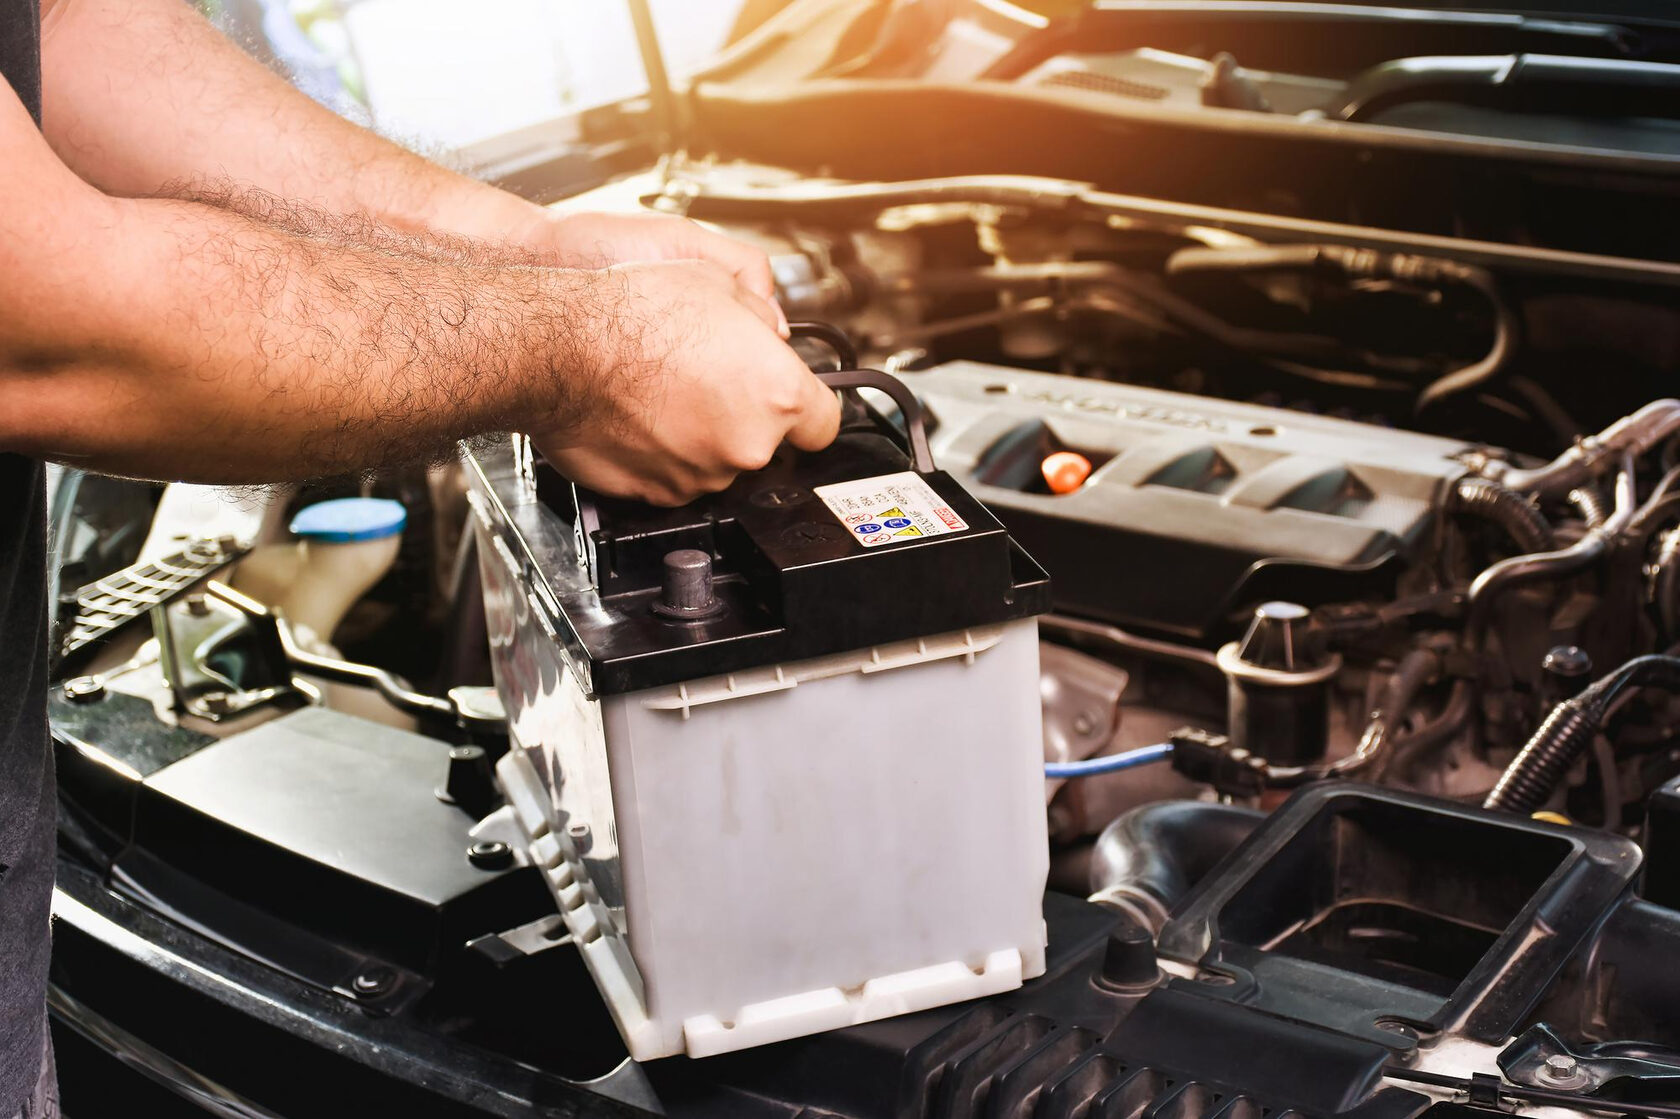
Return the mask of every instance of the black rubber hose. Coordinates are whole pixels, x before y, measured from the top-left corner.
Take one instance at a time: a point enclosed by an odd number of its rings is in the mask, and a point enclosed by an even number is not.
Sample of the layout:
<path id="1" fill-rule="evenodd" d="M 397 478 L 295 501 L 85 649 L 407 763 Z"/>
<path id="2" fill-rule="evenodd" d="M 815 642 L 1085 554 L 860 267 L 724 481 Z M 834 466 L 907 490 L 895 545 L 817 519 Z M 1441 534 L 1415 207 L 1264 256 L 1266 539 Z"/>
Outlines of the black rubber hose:
<path id="1" fill-rule="evenodd" d="M 1153 933 L 1158 933 L 1177 903 L 1225 857 L 1250 835 L 1265 815 L 1257 810 L 1231 805 L 1194 801 L 1169 801 L 1141 806 L 1118 817 L 1105 828 L 1096 841 L 1091 863 L 1090 880 L 1092 900 L 1127 913 Z"/>
<path id="2" fill-rule="evenodd" d="M 1650 654 L 1632 659 L 1589 687 L 1581 696 L 1592 694 L 1605 710 L 1628 687 L 1656 686 L 1671 691 L 1680 690 L 1680 657 L 1658 654 Z"/>
<path id="3" fill-rule="evenodd" d="M 1499 595 L 1512 586 L 1544 579 L 1558 579 L 1586 569 L 1594 564 L 1608 552 L 1612 541 L 1626 531 L 1637 512 L 1632 453 L 1624 453 L 1622 470 L 1617 475 L 1615 509 L 1603 524 L 1590 529 L 1572 544 L 1560 549 L 1513 556 L 1495 563 L 1480 573 L 1471 584 L 1467 599 L 1466 641 L 1472 651 L 1480 652 L 1492 619 L 1493 605 Z"/>
<path id="4" fill-rule="evenodd" d="M 1395 729 L 1404 719 L 1424 687 L 1439 675 L 1443 667 L 1441 656 L 1432 649 L 1421 647 L 1410 650 L 1399 662 L 1387 682 L 1365 733 L 1367 739 L 1378 736 L 1377 741 L 1387 743 L 1395 736 Z M 1379 749 L 1377 753 L 1373 778 L 1379 780 L 1387 772 L 1393 756 L 1392 749 Z"/>
<path id="5" fill-rule="evenodd" d="M 1680 640 L 1680 526 L 1669 530 L 1660 538 L 1658 551 L 1653 563 L 1649 586 L 1650 597 L 1657 616 L 1657 621 L 1666 644 Z"/>
<path id="6" fill-rule="evenodd" d="M 1579 697 L 1557 704 L 1506 769 L 1484 801 L 1483 808 L 1528 815 L 1542 807 L 1578 757 L 1590 746 L 1597 731 L 1601 715 L 1590 702 L 1585 704 Z"/>
<path id="7" fill-rule="evenodd" d="M 1653 654 L 1629 661 L 1573 698 L 1556 705 L 1508 766 L 1482 804 L 1484 808 L 1528 815 L 1544 806 L 1576 760 L 1590 747 L 1612 703 L 1626 688 L 1652 685 L 1671 690 L 1680 689 L 1680 658 Z"/>
<path id="8" fill-rule="evenodd" d="M 1462 679 L 1455 682 L 1441 711 L 1403 736 L 1396 736 L 1390 746 L 1387 763 L 1379 777 L 1391 774 L 1403 782 L 1413 778 L 1419 758 L 1449 742 L 1464 730 L 1472 714 L 1476 693 L 1470 682 Z"/>
<path id="9" fill-rule="evenodd" d="M 1337 104 L 1324 109 L 1327 118 L 1350 122 L 1367 121 L 1389 108 L 1422 101 L 1480 106 L 1512 113 L 1670 116 L 1680 104 L 1680 65 L 1621 58 L 1589 58 L 1525 52 L 1501 55 L 1422 56 L 1391 59 L 1353 76 Z"/>
<path id="10" fill-rule="evenodd" d="M 1484 297 L 1494 315 L 1494 335 L 1485 356 L 1441 376 L 1420 390 L 1415 407 L 1419 412 L 1441 399 L 1480 386 L 1503 371 L 1517 347 L 1521 323 L 1489 270 L 1452 260 L 1336 245 L 1309 244 L 1252 246 L 1229 249 L 1189 248 L 1173 253 L 1164 267 L 1168 275 L 1194 271 L 1247 271 L 1286 268 L 1327 270 L 1354 280 L 1399 281 L 1403 283 L 1440 288 L 1451 286 L 1467 287 Z"/>
<path id="11" fill-rule="evenodd" d="M 1555 536 L 1552 527 L 1541 512 L 1528 498 L 1488 478 L 1462 478 L 1455 487 L 1448 505 L 1450 512 L 1470 515 L 1494 524 L 1503 529 L 1523 553 L 1549 552 L 1555 547 Z"/>

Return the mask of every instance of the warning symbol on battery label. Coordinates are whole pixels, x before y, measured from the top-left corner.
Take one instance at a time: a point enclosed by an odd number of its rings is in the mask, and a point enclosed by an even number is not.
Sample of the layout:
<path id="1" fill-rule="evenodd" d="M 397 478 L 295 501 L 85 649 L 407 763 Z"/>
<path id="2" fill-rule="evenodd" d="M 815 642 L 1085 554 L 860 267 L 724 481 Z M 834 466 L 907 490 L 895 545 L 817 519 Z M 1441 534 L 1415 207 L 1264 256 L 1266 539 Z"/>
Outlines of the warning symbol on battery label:
<path id="1" fill-rule="evenodd" d="M 853 531 L 855 539 L 866 548 L 906 542 L 967 530 L 969 526 L 922 475 L 907 472 L 816 487 L 814 491 L 839 521 Z"/>

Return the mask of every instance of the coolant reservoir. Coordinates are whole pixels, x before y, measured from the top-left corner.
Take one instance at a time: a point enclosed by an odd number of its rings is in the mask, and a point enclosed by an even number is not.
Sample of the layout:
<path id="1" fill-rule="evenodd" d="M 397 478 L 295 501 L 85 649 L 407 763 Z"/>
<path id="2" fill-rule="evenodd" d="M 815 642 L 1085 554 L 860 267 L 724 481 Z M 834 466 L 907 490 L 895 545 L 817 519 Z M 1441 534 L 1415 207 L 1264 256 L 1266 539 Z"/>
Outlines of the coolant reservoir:
<path id="1" fill-rule="evenodd" d="M 308 506 L 295 516 L 289 527 L 296 541 L 258 547 L 239 565 L 233 580 L 234 587 L 267 605 L 278 608 L 306 643 L 329 641 L 348 609 L 389 571 L 399 551 L 407 510 L 397 501 L 360 497 L 332 500 Z"/>

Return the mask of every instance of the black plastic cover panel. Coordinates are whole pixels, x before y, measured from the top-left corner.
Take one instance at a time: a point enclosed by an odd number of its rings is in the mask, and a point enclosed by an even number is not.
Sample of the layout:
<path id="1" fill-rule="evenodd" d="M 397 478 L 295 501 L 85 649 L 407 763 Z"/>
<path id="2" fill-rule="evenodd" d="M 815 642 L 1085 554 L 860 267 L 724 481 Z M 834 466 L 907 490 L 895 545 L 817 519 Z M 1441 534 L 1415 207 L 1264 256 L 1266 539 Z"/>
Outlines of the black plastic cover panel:
<path id="1" fill-rule="evenodd" d="M 548 913 L 550 902 L 528 866 L 483 870 L 467 859 L 473 818 L 435 795 L 447 769 L 448 743 L 324 708 L 306 708 L 225 738 L 147 777 L 139 791 L 132 844 L 116 862 L 115 877 L 189 920 L 220 928 L 239 922 L 263 940 L 283 922 L 421 973 L 484 927 L 511 927 Z"/>
<path id="2" fill-rule="evenodd" d="M 1198 993 L 1381 1044 L 1396 1036 L 1384 1024 L 1398 1022 L 1434 1033 L 1451 1030 L 1491 1044 L 1509 1037 L 1580 946 L 1631 888 L 1642 862 L 1639 846 L 1624 837 L 1587 829 L 1558 826 L 1364 785 L 1331 782 L 1303 789 L 1271 816 L 1178 906 L 1157 941 L 1162 954 L 1225 975 L 1226 985 L 1195 984 Z"/>

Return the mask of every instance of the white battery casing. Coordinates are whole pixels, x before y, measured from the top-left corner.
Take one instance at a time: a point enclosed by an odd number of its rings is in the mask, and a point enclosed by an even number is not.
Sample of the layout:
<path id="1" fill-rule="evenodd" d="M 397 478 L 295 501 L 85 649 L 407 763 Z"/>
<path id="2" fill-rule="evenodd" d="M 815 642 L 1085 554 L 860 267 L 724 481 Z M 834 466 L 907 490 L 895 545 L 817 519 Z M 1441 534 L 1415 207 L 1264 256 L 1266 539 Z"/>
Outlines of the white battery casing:
<path id="1" fill-rule="evenodd" d="M 597 699 L 588 698 L 567 672 L 537 599 L 522 589 L 506 551 L 488 533 L 479 540 L 494 661 L 514 745 L 497 770 L 530 856 L 542 871 L 634 1058 L 714 1054 L 1005 991 L 1044 970 L 1042 898 L 1047 872 L 1036 624 L 1030 619 Z"/>

